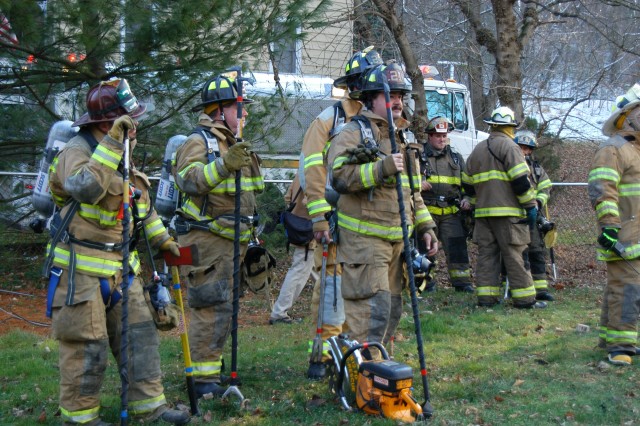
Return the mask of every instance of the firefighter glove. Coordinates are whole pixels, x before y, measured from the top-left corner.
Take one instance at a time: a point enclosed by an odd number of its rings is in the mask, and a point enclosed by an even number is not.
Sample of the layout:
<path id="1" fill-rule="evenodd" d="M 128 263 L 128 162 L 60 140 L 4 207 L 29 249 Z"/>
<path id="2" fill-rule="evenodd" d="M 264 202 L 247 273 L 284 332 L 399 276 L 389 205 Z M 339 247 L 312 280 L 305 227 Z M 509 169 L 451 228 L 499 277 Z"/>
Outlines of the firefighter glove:
<path id="1" fill-rule="evenodd" d="M 530 229 L 534 229 L 536 225 L 537 218 L 538 214 L 538 210 L 536 206 L 535 205 L 526 209 L 526 221 L 528 224 Z"/>
<path id="2" fill-rule="evenodd" d="M 123 142 L 124 133 L 135 128 L 135 123 L 133 119 L 127 115 L 124 115 L 117 118 L 114 122 L 111 128 L 108 132 L 108 135 L 113 139 L 119 142 Z"/>
<path id="3" fill-rule="evenodd" d="M 179 257 L 180 257 L 180 249 L 179 251 L 180 246 L 173 238 L 169 238 L 169 239 L 163 242 L 159 248 L 162 251 L 167 251 L 171 252 L 174 256 Z"/>
<path id="4" fill-rule="evenodd" d="M 178 326 L 179 322 L 179 317 L 180 313 L 178 307 L 172 303 L 170 303 L 163 308 L 156 311 L 156 315 L 152 315 L 156 326 L 158 330 L 164 331 L 168 331 L 173 329 Z"/>
<path id="5" fill-rule="evenodd" d="M 251 165 L 251 158 L 249 150 L 251 149 L 251 144 L 247 142 L 240 142 L 231 146 L 227 152 L 222 158 L 224 165 L 229 172 L 234 172 L 239 170 L 243 167 Z"/>
<path id="6" fill-rule="evenodd" d="M 351 148 L 346 151 L 349 155 L 349 159 L 347 161 L 348 164 L 362 164 L 370 162 L 376 161 L 378 152 L 378 148 L 374 147 L 370 148 L 365 147 L 363 144 L 359 144 L 356 148 Z"/>
<path id="7" fill-rule="evenodd" d="M 382 161 L 382 173 L 384 178 L 394 175 L 399 171 L 395 162 L 393 155 L 387 155 Z"/>
<path id="8" fill-rule="evenodd" d="M 602 232 L 596 241 L 604 248 L 610 250 L 615 246 L 618 241 L 618 237 L 619 229 L 611 227 L 606 227 L 602 229 Z"/>

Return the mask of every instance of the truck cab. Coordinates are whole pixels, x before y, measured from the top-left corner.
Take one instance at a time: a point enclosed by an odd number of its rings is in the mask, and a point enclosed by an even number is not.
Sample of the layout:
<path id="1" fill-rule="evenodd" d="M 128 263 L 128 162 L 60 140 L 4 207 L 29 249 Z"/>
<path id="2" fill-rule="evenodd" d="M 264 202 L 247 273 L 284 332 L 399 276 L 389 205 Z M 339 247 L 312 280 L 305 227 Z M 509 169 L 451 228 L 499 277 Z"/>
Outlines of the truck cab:
<path id="1" fill-rule="evenodd" d="M 452 79 L 443 80 L 435 67 L 421 64 L 420 69 L 424 77 L 424 85 L 429 119 L 439 116 L 443 116 L 454 122 L 454 129 L 449 135 L 452 147 L 466 159 L 477 144 L 489 137 L 488 133 L 476 130 L 473 116 L 469 90 L 465 85 L 458 83 Z"/>

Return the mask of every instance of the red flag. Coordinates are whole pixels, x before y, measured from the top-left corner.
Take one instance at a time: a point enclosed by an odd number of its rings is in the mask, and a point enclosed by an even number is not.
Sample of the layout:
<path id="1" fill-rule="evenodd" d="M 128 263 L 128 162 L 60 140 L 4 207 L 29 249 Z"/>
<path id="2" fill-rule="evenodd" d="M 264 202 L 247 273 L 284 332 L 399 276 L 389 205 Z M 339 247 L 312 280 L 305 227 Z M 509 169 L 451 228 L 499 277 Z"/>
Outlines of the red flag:
<path id="1" fill-rule="evenodd" d="M 17 45 L 19 44 L 17 37 L 13 31 L 9 22 L 5 15 L 0 13 L 0 40 L 8 42 Z"/>

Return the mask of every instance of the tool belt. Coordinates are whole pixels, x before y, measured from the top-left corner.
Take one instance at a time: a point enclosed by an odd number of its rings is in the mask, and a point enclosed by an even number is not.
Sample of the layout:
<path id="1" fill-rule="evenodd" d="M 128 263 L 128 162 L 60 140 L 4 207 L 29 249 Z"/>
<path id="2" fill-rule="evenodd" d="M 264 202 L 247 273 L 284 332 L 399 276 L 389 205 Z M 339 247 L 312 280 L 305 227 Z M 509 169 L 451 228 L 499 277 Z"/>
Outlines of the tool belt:
<path id="1" fill-rule="evenodd" d="M 123 247 L 123 243 L 105 243 L 78 239 L 68 232 L 68 224 L 63 221 L 59 214 L 55 214 L 50 225 L 53 238 L 58 237 L 57 241 L 67 244 L 71 243 L 74 244 L 89 248 L 108 252 L 121 251 Z M 65 229 L 60 229 L 63 225 Z"/>
<path id="2" fill-rule="evenodd" d="M 177 216 L 174 224 L 177 235 L 184 235 L 188 233 L 192 230 L 200 230 L 209 231 L 210 229 L 209 224 L 214 221 L 221 218 L 233 221 L 235 220 L 235 215 L 229 214 L 221 215 L 213 219 L 199 221 L 187 219 L 181 216 Z M 240 216 L 240 222 L 252 226 L 257 226 L 258 215 L 254 216 Z"/>
<path id="3" fill-rule="evenodd" d="M 455 206 L 459 206 L 460 198 L 454 196 L 446 197 L 443 195 L 432 197 L 423 197 L 424 201 L 427 206 L 435 206 L 443 208 L 448 207 Z"/>
<path id="4" fill-rule="evenodd" d="M 104 243 L 85 240 L 80 240 L 73 237 L 69 235 L 68 237 L 68 241 L 75 244 L 85 247 L 99 250 L 109 252 L 122 251 L 123 245 L 122 243 Z"/>
<path id="5" fill-rule="evenodd" d="M 434 197 L 423 197 L 428 210 L 432 215 L 447 215 L 456 214 L 459 210 L 460 198 L 452 196 L 448 197 L 442 195 Z"/>

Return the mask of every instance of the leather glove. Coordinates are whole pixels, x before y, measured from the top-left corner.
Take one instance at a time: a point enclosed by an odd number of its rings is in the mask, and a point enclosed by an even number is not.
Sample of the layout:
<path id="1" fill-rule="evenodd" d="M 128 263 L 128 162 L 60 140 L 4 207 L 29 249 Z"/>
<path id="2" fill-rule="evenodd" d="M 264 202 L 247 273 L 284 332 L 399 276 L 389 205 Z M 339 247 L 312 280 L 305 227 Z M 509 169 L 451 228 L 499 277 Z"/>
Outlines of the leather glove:
<path id="1" fill-rule="evenodd" d="M 108 132 L 108 135 L 113 139 L 120 142 L 123 142 L 125 132 L 126 132 L 135 128 L 135 123 L 133 119 L 127 115 L 124 115 L 117 118 L 114 122 L 111 128 Z"/>
<path id="2" fill-rule="evenodd" d="M 240 142 L 231 146 L 227 152 L 222 158 L 224 165 L 229 172 L 234 172 L 239 170 L 243 167 L 251 165 L 251 159 L 249 151 L 252 147 L 249 142 Z"/>
<path id="3" fill-rule="evenodd" d="M 533 206 L 526 209 L 526 217 L 527 215 L 526 221 L 528 224 L 530 229 L 534 229 L 536 224 L 538 214 L 538 210 L 536 206 Z"/>
<path id="4" fill-rule="evenodd" d="M 360 144 L 355 148 L 351 148 L 346 151 L 351 157 L 347 160 L 347 164 L 361 164 L 376 161 L 377 157 L 378 149 L 377 147 L 368 148 L 361 144 Z"/>
<path id="5" fill-rule="evenodd" d="M 611 227 L 606 227 L 602 229 L 602 232 L 598 238 L 597 241 L 602 247 L 608 250 L 612 250 L 618 241 L 618 237 L 619 229 Z"/>
<path id="6" fill-rule="evenodd" d="M 386 178 L 390 176 L 395 175 L 398 171 L 394 158 L 392 155 L 387 155 L 382 161 L 382 173 L 384 178 Z"/>
<path id="7" fill-rule="evenodd" d="M 170 251 L 174 256 L 179 257 L 180 257 L 180 249 L 179 251 L 180 245 L 172 238 L 169 239 L 163 242 L 159 248 L 159 250 L 164 251 Z"/>
<path id="8" fill-rule="evenodd" d="M 155 323 L 158 330 L 164 331 L 168 331 L 173 329 L 178 326 L 180 317 L 180 313 L 178 307 L 171 303 L 170 303 L 163 308 L 157 311 L 157 318 L 154 317 Z"/>

